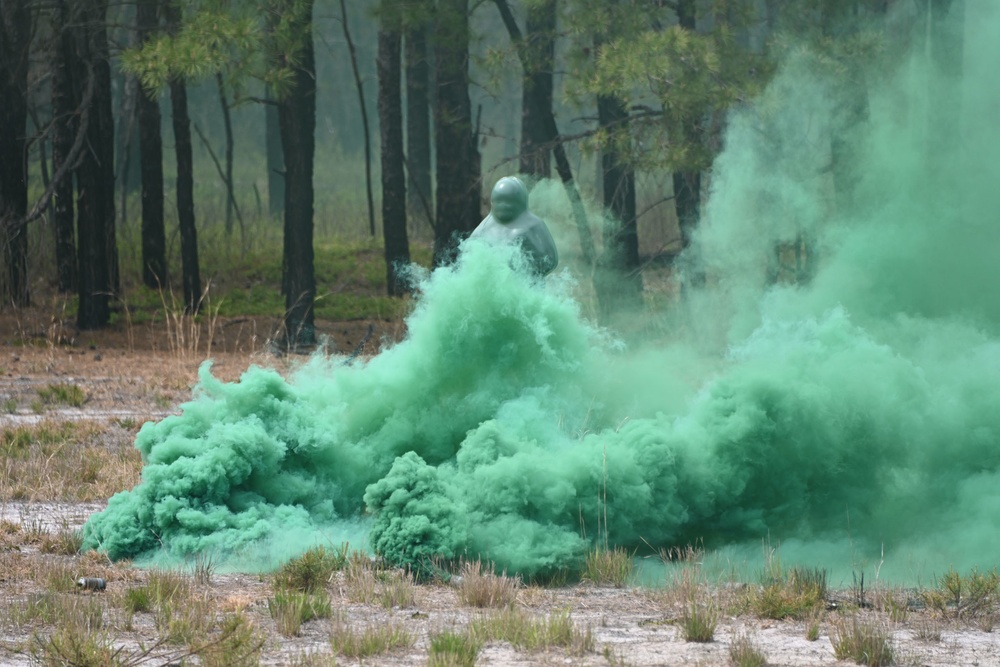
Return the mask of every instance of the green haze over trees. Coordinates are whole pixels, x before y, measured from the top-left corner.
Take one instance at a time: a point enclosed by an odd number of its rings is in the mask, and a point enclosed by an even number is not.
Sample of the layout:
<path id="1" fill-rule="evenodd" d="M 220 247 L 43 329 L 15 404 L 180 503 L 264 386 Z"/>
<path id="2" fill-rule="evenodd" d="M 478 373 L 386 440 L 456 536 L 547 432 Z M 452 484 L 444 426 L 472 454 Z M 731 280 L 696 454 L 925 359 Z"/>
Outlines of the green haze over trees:
<path id="1" fill-rule="evenodd" d="M 345 227 L 357 217 L 362 140 L 358 119 L 379 124 L 372 137 L 381 155 L 365 184 L 370 211 L 379 210 L 389 295 L 401 295 L 412 242 L 431 243 L 434 267 L 454 261 L 459 243 L 483 217 L 485 197 L 498 177 L 517 171 L 532 185 L 556 178 L 565 193 L 559 236 L 566 264 L 589 284 L 594 319 L 613 325 L 629 319 L 650 300 L 643 270 L 653 262 L 670 263 L 679 295 L 706 280 L 694 243 L 732 112 L 752 103 L 789 57 L 806 53 L 815 70 L 837 82 L 840 108 L 825 140 L 837 208 L 851 207 L 856 155 L 867 119 L 871 84 L 860 65 L 923 44 L 941 75 L 928 82 L 928 96 L 941 102 L 928 113 L 929 152 L 956 139 L 958 113 L 946 102 L 955 96 L 949 82 L 962 71 L 962 3 L 943 0 L 825 0 L 813 3 L 772 0 L 493 0 L 363 0 L 350 4 L 352 54 L 344 46 L 346 12 L 339 0 L 131 0 L 111 6 L 103 0 L 29 2 L 0 5 L 4 39 L 0 59 L 5 95 L 0 193 L 3 308 L 28 305 L 33 274 L 79 296 L 78 325 L 90 329 L 104 327 L 122 294 L 117 237 L 130 232 L 127 192 L 116 209 L 113 180 L 129 170 L 128 132 L 114 129 L 116 110 L 136 105 L 142 200 L 141 260 L 127 264 L 151 288 L 170 288 L 169 264 L 180 256 L 185 310 L 196 313 L 204 296 L 198 244 L 209 243 L 214 222 L 206 196 L 221 180 L 228 242 L 246 247 L 244 216 L 280 217 L 284 342 L 291 348 L 315 344 L 316 227 Z M 809 281 L 820 251 L 803 226 L 801 235 L 774 248 L 768 269 L 772 280 Z M 165 165 L 160 134 L 169 117 L 175 165 Z M 358 96 L 379 100 L 374 110 L 358 109 Z M 240 221 L 241 240 L 228 240 L 234 216 Z M 141 91 L 129 94 L 128 77 L 139 78 Z M 44 241 L 27 242 L 44 228 Z M 775 132 L 763 116 L 762 131 Z"/>

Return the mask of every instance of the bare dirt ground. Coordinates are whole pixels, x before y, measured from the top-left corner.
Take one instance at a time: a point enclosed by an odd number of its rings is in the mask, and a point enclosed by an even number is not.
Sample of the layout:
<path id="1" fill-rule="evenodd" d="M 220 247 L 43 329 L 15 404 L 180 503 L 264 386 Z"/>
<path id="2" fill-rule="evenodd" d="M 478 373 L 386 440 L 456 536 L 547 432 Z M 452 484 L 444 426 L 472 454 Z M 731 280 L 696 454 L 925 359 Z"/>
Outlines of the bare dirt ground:
<path id="1" fill-rule="evenodd" d="M 579 654 L 559 647 L 536 652 L 516 648 L 505 642 L 489 642 L 482 648 L 476 665 L 729 665 L 731 644 L 739 637 L 751 637 L 771 665 L 851 665 L 836 659 L 830 639 L 838 622 L 853 617 L 875 621 L 890 630 L 898 665 L 1000 665 L 1000 638 L 984 620 L 950 620 L 911 600 L 892 610 L 885 604 L 857 610 L 849 591 L 831 592 L 816 640 L 807 640 L 807 621 L 760 619 L 748 613 L 730 615 L 724 602 L 713 642 L 686 642 L 682 635 L 682 607 L 670 592 L 633 587 L 613 588 L 584 583 L 555 588 L 521 587 L 516 605 L 538 617 L 567 610 L 579 632 L 591 631 L 594 650 Z M 172 413 L 187 399 L 207 350 L 181 349 L 149 327 L 84 335 L 43 316 L 15 318 L 7 316 L 0 320 L 0 430 L 43 420 L 58 421 L 90 420 L 109 425 L 127 419 L 137 424 Z M 65 571 L 66 577 L 103 576 L 108 580 L 107 591 L 69 593 L 107 602 L 107 617 L 126 590 L 150 574 L 127 563 L 111 564 L 98 554 L 66 555 L 44 553 L 45 535 L 77 528 L 104 503 L 80 503 L 38 498 L 0 502 L 0 568 L 0 665 L 29 665 L 31 643 L 57 630 L 49 624 L 12 624 L 10 609 L 51 586 L 39 572 Z M 336 615 L 357 628 L 393 623 L 415 635 L 413 647 L 361 660 L 336 656 L 336 664 L 427 665 L 430 634 L 451 628 L 461 629 L 483 611 L 461 605 L 455 587 L 442 584 L 416 586 L 413 604 L 395 608 L 351 602 L 340 574 L 328 585 Z M 266 603 L 273 593 L 268 576 L 259 573 L 216 573 L 198 589 L 221 609 L 242 610 L 265 640 L 261 664 L 333 664 L 330 619 L 306 622 L 299 636 L 290 638 L 279 635 Z M 246 321 L 223 324 L 211 353 L 218 376 L 233 381 L 253 362 L 286 371 L 302 358 L 272 355 L 266 346 L 268 323 Z M 117 644 L 130 650 L 156 642 L 157 632 L 151 613 L 137 613 L 129 630 L 109 619 L 104 624 Z M 88 396 L 82 407 L 38 406 L 38 389 L 56 383 L 77 384 Z M 339 350 L 352 350 L 368 331 L 368 322 L 322 323 Z M 720 585 L 707 596 L 725 602 L 752 584 Z M 381 335 L 398 335 L 399 326 L 375 324 L 370 352 Z M 171 653 L 165 647 L 141 664 L 168 665 Z"/>

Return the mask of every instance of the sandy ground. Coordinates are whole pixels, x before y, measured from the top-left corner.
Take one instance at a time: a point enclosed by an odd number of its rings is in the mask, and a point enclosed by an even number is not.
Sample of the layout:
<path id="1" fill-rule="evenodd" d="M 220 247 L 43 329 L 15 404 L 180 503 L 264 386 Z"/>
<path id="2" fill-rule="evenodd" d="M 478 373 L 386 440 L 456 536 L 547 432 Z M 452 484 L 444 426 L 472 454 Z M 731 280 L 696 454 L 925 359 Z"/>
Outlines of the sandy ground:
<path id="1" fill-rule="evenodd" d="M 678 622 L 679 609 L 656 591 L 640 588 L 611 588 L 581 584 L 553 589 L 523 588 L 516 603 L 536 615 L 568 609 L 578 629 L 591 629 L 596 651 L 580 656 L 558 649 L 542 652 L 519 651 L 505 643 L 486 644 L 479 656 L 479 665 L 730 665 L 729 648 L 735 637 L 749 634 L 772 665 L 841 665 L 834 656 L 830 636 L 835 619 L 852 612 L 888 624 L 896 647 L 897 664 L 936 666 L 967 665 L 1000 665 L 1000 634 L 984 631 L 981 623 L 941 619 L 918 604 L 909 609 L 904 620 L 891 621 L 886 613 L 872 609 L 847 611 L 850 595 L 845 592 L 832 592 L 818 640 L 806 640 L 806 622 L 763 620 L 749 616 L 721 617 L 712 643 L 684 642 Z M 43 335 L 32 344 L 1 342 L 0 352 L 0 402 L 12 409 L 0 414 L 0 428 L 41 419 L 71 420 L 158 419 L 173 412 L 188 396 L 204 354 L 183 353 L 162 344 L 90 343 L 78 338 L 70 345 L 56 343 Z M 480 611 L 460 605 L 455 588 L 440 584 L 418 586 L 413 606 L 386 610 L 380 606 L 351 603 L 346 597 L 340 579 L 329 585 L 334 604 L 352 625 L 398 623 L 418 637 L 412 649 L 359 662 L 339 657 L 336 664 L 426 665 L 429 633 L 448 628 L 462 628 Z M 279 636 L 267 611 L 267 599 L 272 593 L 266 577 L 251 573 L 216 573 L 204 593 L 244 609 L 268 637 L 262 664 L 285 665 L 304 652 L 329 653 L 330 620 L 313 621 L 305 625 L 301 636 L 291 639 Z M 84 504 L 7 502 L 0 505 L 0 520 L 43 531 L 81 525 L 102 503 Z M 214 351 L 215 373 L 227 380 L 235 379 L 252 362 L 286 370 L 302 359 L 276 357 L 258 348 Z M 62 382 L 80 385 L 89 396 L 82 408 L 50 408 L 39 414 L 31 405 L 39 387 Z M 0 626 L 0 665 L 30 665 L 28 657 L 17 651 L 31 636 Z M 38 591 L 33 581 L 15 581 L 0 572 L 0 595 L 8 603 Z M 83 595 L 112 595 L 146 576 L 141 570 L 110 569 L 108 591 Z M 127 646 L 156 637 L 151 614 L 137 614 L 135 631 L 118 639 Z M 341 345 L 364 334 L 366 323 L 355 323 Z M 921 639 L 929 625 L 940 630 L 940 640 Z M 18 551 L 17 556 L 33 557 L 33 546 L 7 546 Z M 93 562 L 70 557 L 81 568 Z"/>

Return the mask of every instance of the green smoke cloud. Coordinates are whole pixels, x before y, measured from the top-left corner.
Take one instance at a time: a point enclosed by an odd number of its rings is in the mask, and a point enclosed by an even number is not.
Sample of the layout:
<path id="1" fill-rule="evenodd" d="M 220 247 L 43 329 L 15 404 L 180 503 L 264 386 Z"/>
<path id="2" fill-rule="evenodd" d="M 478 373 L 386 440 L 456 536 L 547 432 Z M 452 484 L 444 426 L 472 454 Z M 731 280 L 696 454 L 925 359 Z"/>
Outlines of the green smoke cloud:
<path id="1" fill-rule="evenodd" d="M 929 150 L 928 76 L 921 55 L 913 56 L 894 72 L 870 73 L 868 120 L 844 128 L 837 85 L 824 78 L 807 55 L 787 63 L 760 101 L 734 115 L 714 174 L 705 219 L 686 263 L 706 278 L 664 319 L 670 340 L 626 348 L 585 321 L 572 297 L 573 278 L 566 269 L 540 283 L 525 274 L 512 250 L 467 243 L 457 264 L 424 276 L 405 340 L 367 361 L 315 358 L 287 380 L 264 368 L 250 368 L 237 383 L 221 383 L 204 367 L 194 399 L 179 414 L 143 428 L 135 442 L 146 461 L 140 485 L 114 496 L 85 526 L 85 544 L 117 558 L 218 549 L 229 553 L 271 542 L 297 549 L 350 528 L 370 547 L 396 563 L 418 565 L 432 558 L 481 557 L 523 574 L 544 574 L 577 565 L 594 538 L 634 549 L 700 541 L 715 547 L 778 540 L 812 563 L 858 550 L 897 564 L 903 578 L 920 563 L 929 571 L 992 563 L 1000 546 L 1000 230 L 998 96 L 992 84 L 1000 17 L 991 3 L 969 3 L 958 134 Z M 792 285 L 773 281 L 774 246 L 805 237 L 818 258 L 812 280 Z M 831 192 L 830 128 L 852 137 L 851 190 Z"/>

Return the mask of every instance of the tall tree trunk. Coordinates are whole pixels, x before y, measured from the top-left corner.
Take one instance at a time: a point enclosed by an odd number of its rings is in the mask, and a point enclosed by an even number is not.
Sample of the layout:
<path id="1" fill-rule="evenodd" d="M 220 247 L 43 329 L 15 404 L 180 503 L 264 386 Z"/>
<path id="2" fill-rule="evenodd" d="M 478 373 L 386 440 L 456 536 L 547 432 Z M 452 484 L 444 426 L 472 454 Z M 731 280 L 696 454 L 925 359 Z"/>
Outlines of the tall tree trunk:
<path id="1" fill-rule="evenodd" d="M 434 114 L 436 159 L 436 217 L 433 265 L 438 266 L 450 263 L 455 257 L 458 244 L 479 222 L 469 206 L 473 194 L 478 197 L 478 182 L 475 175 L 472 119 L 469 92 L 468 59 L 469 33 L 467 0 L 439 0 L 434 45 L 436 67 L 437 97 Z"/>
<path id="2" fill-rule="evenodd" d="M 68 159 L 78 127 L 74 111 L 79 101 L 74 98 L 70 67 L 72 55 L 72 43 L 66 23 L 67 15 L 66 0 L 56 0 L 53 6 L 53 30 L 54 38 L 51 65 L 52 74 L 51 95 L 53 122 L 53 173 L 59 173 Z M 73 180 L 71 175 L 60 179 L 55 184 L 53 214 L 58 286 L 60 292 L 73 292 L 76 288 L 76 250 L 74 226 Z"/>
<path id="3" fill-rule="evenodd" d="M 87 148 L 76 171 L 78 194 L 77 204 L 78 226 L 78 279 L 79 301 L 77 324 L 81 330 L 100 328 L 108 323 L 110 312 L 110 298 L 118 293 L 116 247 L 114 240 L 115 221 L 114 200 L 114 127 L 111 109 L 110 71 L 106 33 L 107 0 L 81 0 L 70 5 L 78 11 L 69 24 L 73 25 L 76 54 L 72 78 L 76 87 L 76 96 L 82 99 L 82 86 L 93 76 L 93 93 L 89 109 L 89 122 L 87 126 Z"/>
<path id="4" fill-rule="evenodd" d="M 215 77 L 223 120 L 225 139 L 225 167 L 224 178 L 226 190 L 226 199 L 225 232 L 227 236 L 232 234 L 233 227 L 233 216 L 235 204 L 235 193 L 233 179 L 234 142 L 231 119 L 230 106 L 226 96 L 222 72 L 218 71 Z"/>
<path id="5" fill-rule="evenodd" d="M 27 121 L 27 80 L 31 31 L 31 18 L 27 4 L 19 0 L 0 0 L 0 101 L 0 156 L 0 241 L 4 263 L 6 267 L 4 302 L 19 306 L 30 306 L 27 271 L 28 263 L 27 225 L 25 220 L 27 212 L 27 164 L 26 143 Z"/>
<path id="6" fill-rule="evenodd" d="M 285 183 L 285 171 L 282 152 L 278 107 L 274 104 L 268 103 L 263 105 L 265 116 L 266 154 L 268 185 L 268 194 L 269 212 L 272 217 L 276 218 L 283 215 L 284 211 Z M 273 92 L 268 88 L 266 96 L 269 100 L 273 98 Z"/>
<path id="7" fill-rule="evenodd" d="M 572 170 L 553 115 L 550 96 L 548 106 L 539 109 L 543 116 L 544 135 L 543 140 L 552 146 L 552 152 L 555 158 L 556 168 L 570 201 L 574 219 L 576 223 L 580 240 L 583 263 L 587 266 L 592 266 L 595 259 L 595 249 L 590 227 L 582 200 L 572 174 Z M 494 0 L 503 21 L 523 63 L 528 57 L 525 50 L 523 37 L 506 0 Z"/>
<path id="8" fill-rule="evenodd" d="M 408 291 L 406 281 L 402 274 L 410 260 L 409 246 L 406 225 L 406 183 L 403 159 L 403 130 L 400 82 L 400 32 L 384 26 L 379 30 L 378 43 L 378 107 L 381 137 L 382 209 L 384 245 L 387 275 L 387 291 L 390 296 L 400 296 Z"/>
<path id="9" fill-rule="evenodd" d="M 116 171 L 119 193 L 119 207 L 122 220 L 129 221 L 128 208 L 129 196 L 141 190 L 141 155 L 140 138 L 138 134 L 138 98 L 142 95 L 141 86 L 137 76 L 121 72 L 116 78 L 122 92 L 118 104 L 115 155 Z"/>
<path id="10" fill-rule="evenodd" d="M 612 218 L 603 235 L 604 250 L 593 279 L 598 302 L 599 317 L 602 322 L 611 322 L 617 312 L 642 306 L 642 281 L 639 269 L 638 240 L 636 218 L 636 195 L 634 169 L 627 164 L 617 148 L 613 145 L 604 147 L 601 156 L 601 166 L 604 206 Z M 610 133 L 627 132 L 628 113 L 621 99 L 613 96 L 598 96 L 598 121 L 601 128 Z"/>
<path id="11" fill-rule="evenodd" d="M 142 278 L 145 285 L 154 289 L 165 287 L 167 282 L 166 249 L 164 218 L 163 168 L 160 107 L 157 93 L 141 87 L 138 100 L 138 117 L 140 141 L 142 222 L 141 226 L 142 252 Z M 157 0 L 139 0 L 136 12 L 136 20 L 141 45 L 152 38 L 158 30 Z"/>
<path id="12" fill-rule="evenodd" d="M 556 21 L 556 0 L 546 0 L 528 7 L 523 53 L 522 104 L 522 116 L 520 154 L 520 172 L 539 179 L 548 177 L 551 167 L 551 139 L 547 126 L 547 117 L 552 115 L 553 91 L 553 70 Z"/>
<path id="13" fill-rule="evenodd" d="M 431 70 L 429 59 L 428 26 L 426 20 L 420 20 L 418 24 L 410 27 L 404 36 L 406 95 L 406 169 L 408 175 L 407 210 L 410 217 L 427 219 L 433 228 L 434 223 L 432 179 L 431 124 L 430 102 Z M 424 0 L 411 0 L 418 10 L 427 11 Z"/>
<path id="14" fill-rule="evenodd" d="M 677 170 L 673 174 L 674 204 L 680 232 L 682 247 L 686 248 L 690 245 L 692 237 L 700 219 L 701 175 L 699 170 Z M 678 26 L 692 32 L 696 32 L 696 9 L 694 0 L 678 0 L 677 7 Z M 697 134 L 698 119 L 692 117 L 681 123 L 681 131 L 684 136 L 690 138 Z"/>
<path id="15" fill-rule="evenodd" d="M 287 97 L 279 104 L 279 119 L 286 170 L 283 281 L 286 304 L 284 320 L 286 343 L 289 350 L 315 345 L 314 308 L 315 291 L 313 234 L 314 197 L 313 174 L 316 89 L 314 55 L 312 33 L 312 0 L 306 0 L 298 28 L 304 36 L 305 44 L 293 70 L 292 81 Z"/>
<path id="16" fill-rule="evenodd" d="M 201 304 L 201 281 L 193 196 L 193 158 L 186 85 L 183 79 L 172 79 L 169 84 L 172 110 L 172 120 L 176 158 L 176 195 L 182 263 L 182 280 L 185 309 L 187 313 L 197 313 Z M 181 23 L 180 9 L 170 0 L 164 0 L 167 29 L 173 33 L 178 30 Z"/>

